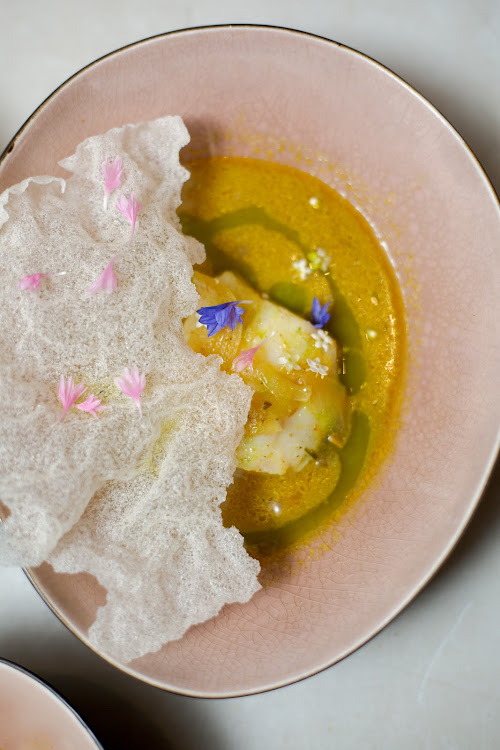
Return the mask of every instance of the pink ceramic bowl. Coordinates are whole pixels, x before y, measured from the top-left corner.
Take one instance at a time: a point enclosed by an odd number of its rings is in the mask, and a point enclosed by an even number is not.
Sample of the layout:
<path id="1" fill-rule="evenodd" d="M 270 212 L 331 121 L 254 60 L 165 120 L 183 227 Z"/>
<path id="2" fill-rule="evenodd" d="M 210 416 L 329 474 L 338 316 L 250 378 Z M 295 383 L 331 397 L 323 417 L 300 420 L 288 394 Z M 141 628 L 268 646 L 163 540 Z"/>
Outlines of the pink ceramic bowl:
<path id="1" fill-rule="evenodd" d="M 393 453 L 364 497 L 316 545 L 323 550 L 303 565 L 298 554 L 276 582 L 260 591 L 249 604 L 228 606 L 216 618 L 189 631 L 184 638 L 121 668 L 140 679 L 176 692 L 200 696 L 242 695 L 277 687 L 315 673 L 352 652 L 388 623 L 422 588 L 450 552 L 471 517 L 496 456 L 499 424 L 498 355 L 500 218 L 496 196 L 476 159 L 453 128 L 419 95 L 389 71 L 359 53 L 324 39 L 281 29 L 243 26 L 194 29 L 152 38 L 109 55 L 77 73 L 42 104 L 9 145 L 0 166 L 0 189 L 38 173 L 62 174 L 56 162 L 71 153 L 82 139 L 116 126 L 172 113 L 183 115 L 197 150 L 205 153 L 255 155 L 302 167 L 344 193 L 355 203 L 383 239 L 402 282 L 407 310 L 409 361 L 403 420 Z M 60 576 L 45 564 L 28 574 L 53 611 L 83 640 L 106 594 L 89 575 Z"/>
<path id="2" fill-rule="evenodd" d="M 51 688 L 34 675 L 12 663 L 0 659 L 0 749 L 9 750 L 102 750 L 102 747 L 74 710 Z"/>

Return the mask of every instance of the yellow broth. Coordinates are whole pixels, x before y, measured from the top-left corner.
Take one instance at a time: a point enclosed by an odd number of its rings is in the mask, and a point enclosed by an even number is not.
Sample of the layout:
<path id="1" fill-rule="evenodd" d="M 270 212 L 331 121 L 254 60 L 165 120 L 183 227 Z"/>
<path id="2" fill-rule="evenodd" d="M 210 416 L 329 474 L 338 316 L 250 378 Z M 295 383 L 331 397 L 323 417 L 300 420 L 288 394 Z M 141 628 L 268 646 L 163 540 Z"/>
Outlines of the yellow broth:
<path id="1" fill-rule="evenodd" d="M 244 535 L 249 548 L 255 555 L 300 541 L 330 521 L 336 510 L 371 480 L 392 442 L 398 419 L 404 367 L 405 329 L 403 303 L 394 270 L 366 220 L 347 200 L 317 178 L 293 168 L 260 160 L 235 157 L 217 157 L 188 163 L 191 177 L 184 187 L 179 214 L 184 232 L 201 240 L 207 251 L 207 259 L 199 271 L 212 276 L 231 269 L 239 274 L 261 294 L 308 319 L 315 295 L 322 303 L 331 302 L 331 318 L 325 328 L 339 346 L 339 378 L 348 393 L 352 409 L 349 434 L 345 444 L 333 445 L 326 441 L 310 463 L 298 473 L 290 469 L 283 476 L 238 470 L 222 508 L 224 524 L 237 526 Z M 305 279 L 294 264 L 305 260 L 308 271 Z"/>

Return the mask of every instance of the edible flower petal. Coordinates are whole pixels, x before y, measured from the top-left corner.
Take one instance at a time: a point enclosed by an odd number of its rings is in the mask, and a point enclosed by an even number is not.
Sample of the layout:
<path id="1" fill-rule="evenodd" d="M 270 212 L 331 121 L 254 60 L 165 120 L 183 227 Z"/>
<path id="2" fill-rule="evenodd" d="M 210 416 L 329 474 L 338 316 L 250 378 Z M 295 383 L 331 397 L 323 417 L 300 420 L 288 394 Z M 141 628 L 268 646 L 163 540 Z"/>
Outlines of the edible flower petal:
<path id="1" fill-rule="evenodd" d="M 312 273 L 312 271 L 305 258 L 292 263 L 292 267 L 298 272 L 301 280 L 306 280 L 308 276 Z"/>
<path id="2" fill-rule="evenodd" d="M 319 374 L 322 378 L 328 374 L 328 366 L 324 365 L 320 362 L 319 358 L 311 359 L 308 358 L 307 361 L 308 366 L 308 370 L 317 374 Z"/>
<path id="3" fill-rule="evenodd" d="M 199 316 L 199 323 L 207 327 L 207 335 L 210 337 L 216 334 L 229 325 L 230 329 L 234 331 L 238 323 L 243 323 L 242 316 L 245 310 L 237 305 L 251 302 L 247 300 L 241 300 L 239 301 L 233 301 L 212 306 L 202 307 L 196 311 Z"/>
<path id="4" fill-rule="evenodd" d="M 105 183 L 104 206 L 104 210 L 107 210 L 108 198 L 110 192 L 115 189 L 121 187 L 122 167 L 122 162 L 120 157 L 116 157 L 114 161 L 110 163 L 107 159 L 102 163 L 102 167 Z"/>
<path id="5" fill-rule="evenodd" d="M 97 413 L 103 411 L 108 407 L 101 405 L 101 399 L 97 398 L 94 394 L 89 394 L 84 402 L 75 405 L 78 410 L 84 411 L 90 414 L 97 419 L 98 418 Z"/>
<path id="6" fill-rule="evenodd" d="M 106 291 L 108 294 L 117 289 L 117 279 L 114 273 L 113 264 L 116 260 L 118 256 L 114 256 L 104 270 L 93 284 L 87 289 L 87 294 L 91 295 L 101 290 Z"/>
<path id="7" fill-rule="evenodd" d="M 297 353 L 289 354 L 291 353 L 286 353 L 278 358 L 278 363 L 281 369 L 284 368 L 287 373 L 289 373 L 293 370 L 300 370 L 301 368 L 298 363 L 300 358 Z"/>
<path id="8" fill-rule="evenodd" d="M 41 273 L 37 273 L 35 274 L 27 275 L 20 281 L 19 285 L 19 289 L 22 290 L 28 289 L 32 292 L 39 288 L 40 282 L 43 277 L 47 276 L 47 274 Z"/>
<path id="9" fill-rule="evenodd" d="M 48 278 L 48 277 L 61 276 L 66 275 L 66 271 L 55 273 L 38 273 L 25 276 L 19 283 L 19 289 L 22 290 L 28 289 L 32 292 L 36 289 L 38 289 L 40 284 L 40 280 L 45 277 Z"/>
<path id="10" fill-rule="evenodd" d="M 318 246 L 315 251 L 308 254 L 309 265 L 312 270 L 317 270 L 319 269 L 326 273 L 328 270 L 330 262 L 330 257 L 326 253 L 324 249 Z"/>
<path id="11" fill-rule="evenodd" d="M 116 205 L 117 210 L 128 220 L 131 226 L 131 235 L 130 240 L 132 240 L 134 233 L 137 216 L 138 212 L 142 209 L 142 205 L 136 199 L 132 192 L 129 199 L 122 193 Z"/>
<path id="12" fill-rule="evenodd" d="M 243 351 L 233 359 L 232 365 L 232 369 L 236 371 L 236 372 L 240 372 L 247 368 L 253 369 L 253 360 L 256 353 L 262 346 L 264 341 L 258 345 L 247 350 Z"/>
<path id="13" fill-rule="evenodd" d="M 318 298 L 314 297 L 312 302 L 311 319 L 313 323 L 316 328 L 321 328 L 327 323 L 330 318 L 330 314 L 327 311 L 331 303 L 326 303 L 322 307 L 318 299 Z"/>
<path id="14" fill-rule="evenodd" d="M 326 331 L 320 329 L 312 333 L 311 332 L 311 337 L 314 341 L 314 347 L 328 351 L 334 344 L 334 342 Z"/>
<path id="15" fill-rule="evenodd" d="M 113 378 L 116 384 L 122 393 L 131 398 L 135 401 L 142 417 L 142 409 L 140 401 L 141 395 L 145 387 L 146 381 L 145 373 L 140 373 L 137 366 L 135 364 L 131 369 L 126 368 L 123 370 L 121 378 Z"/>
<path id="16" fill-rule="evenodd" d="M 58 388 L 58 395 L 63 407 L 63 412 L 58 421 L 61 421 L 64 417 L 69 409 L 75 404 L 76 400 L 82 396 L 86 389 L 85 383 L 81 382 L 75 386 L 72 375 L 67 379 L 61 376 Z"/>

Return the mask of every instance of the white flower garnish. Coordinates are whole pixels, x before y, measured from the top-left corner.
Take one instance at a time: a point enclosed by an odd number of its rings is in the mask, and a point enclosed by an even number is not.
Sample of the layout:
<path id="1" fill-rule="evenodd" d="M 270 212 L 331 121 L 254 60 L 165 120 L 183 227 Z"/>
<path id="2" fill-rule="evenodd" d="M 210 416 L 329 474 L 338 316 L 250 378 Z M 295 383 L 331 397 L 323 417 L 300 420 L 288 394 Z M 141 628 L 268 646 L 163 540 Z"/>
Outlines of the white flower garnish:
<path id="1" fill-rule="evenodd" d="M 293 370 L 300 370 L 301 368 L 299 364 L 298 365 L 299 355 L 297 354 L 286 354 L 278 357 L 278 363 L 281 367 L 285 369 L 287 373 L 291 372 Z"/>
<path id="2" fill-rule="evenodd" d="M 317 255 L 321 258 L 321 267 L 323 271 L 327 271 L 328 270 L 331 259 L 327 254 L 324 249 L 318 247 L 316 250 Z"/>
<path id="3" fill-rule="evenodd" d="M 324 249 L 318 246 L 315 251 L 308 254 L 309 265 L 312 270 L 316 270 L 320 269 L 324 272 L 328 271 L 330 262 L 330 258 L 326 253 Z"/>
<path id="4" fill-rule="evenodd" d="M 322 378 L 328 374 L 329 367 L 326 365 L 321 364 L 319 358 L 311 359 L 307 358 L 308 369 L 313 372 L 320 375 Z"/>
<path id="5" fill-rule="evenodd" d="M 299 274 L 301 280 L 305 280 L 312 272 L 312 271 L 305 259 L 302 259 L 297 261 L 293 262 L 292 266 Z"/>
<path id="6" fill-rule="evenodd" d="M 332 339 L 327 332 L 321 329 L 319 329 L 310 334 L 315 343 L 316 348 L 322 349 L 326 352 L 333 347 L 334 343 Z"/>

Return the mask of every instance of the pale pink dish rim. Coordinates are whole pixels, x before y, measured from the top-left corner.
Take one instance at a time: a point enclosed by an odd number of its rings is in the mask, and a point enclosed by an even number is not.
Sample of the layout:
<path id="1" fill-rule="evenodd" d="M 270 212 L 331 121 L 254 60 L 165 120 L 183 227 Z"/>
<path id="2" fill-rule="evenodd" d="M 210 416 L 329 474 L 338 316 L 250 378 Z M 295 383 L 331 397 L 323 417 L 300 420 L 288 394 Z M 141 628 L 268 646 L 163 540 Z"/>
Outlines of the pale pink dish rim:
<path id="1" fill-rule="evenodd" d="M 359 50 L 332 39 L 298 29 L 265 24 L 235 23 L 237 24 L 216 24 L 205 26 L 186 27 L 165 32 L 141 39 L 113 50 L 91 61 L 66 79 L 48 95 L 24 122 L 10 140 L 0 155 L 0 164 L 13 149 L 16 141 L 28 125 L 57 93 L 61 89 L 78 76 L 95 65 L 121 52 L 154 40 L 191 32 L 197 32 L 215 29 L 221 30 L 238 28 L 245 29 L 265 29 L 282 31 L 323 41 L 349 50 L 365 60 L 381 69 L 404 85 L 409 91 L 435 112 L 454 135 L 458 136 L 488 183 L 488 185 L 500 208 L 500 199 L 485 169 L 472 149 L 457 129 L 449 122 L 436 105 L 432 104 L 416 89 L 403 78 L 387 66 Z M 496 452 L 500 451 L 500 435 Z"/>

